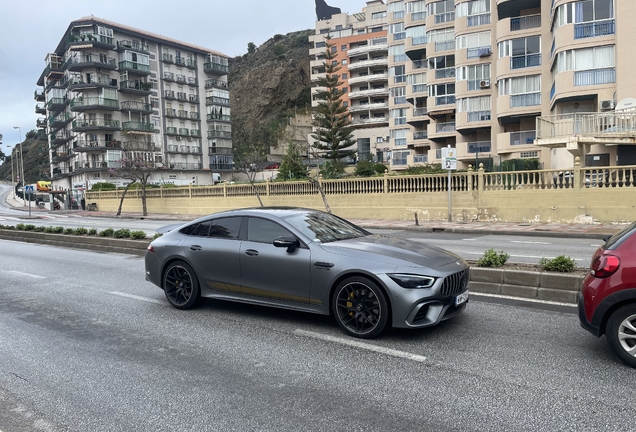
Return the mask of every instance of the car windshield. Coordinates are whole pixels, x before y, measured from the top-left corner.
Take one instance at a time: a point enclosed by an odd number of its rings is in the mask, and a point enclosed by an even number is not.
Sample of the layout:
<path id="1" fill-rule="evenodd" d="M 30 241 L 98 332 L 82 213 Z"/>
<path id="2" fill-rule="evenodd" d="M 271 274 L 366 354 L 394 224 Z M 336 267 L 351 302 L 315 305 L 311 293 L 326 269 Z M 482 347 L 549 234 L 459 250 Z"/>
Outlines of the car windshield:
<path id="1" fill-rule="evenodd" d="M 631 235 L 636 229 L 636 222 L 635 222 L 628 226 L 620 232 L 614 235 L 603 245 L 603 249 L 608 250 L 613 250 L 619 247 L 621 243 Z"/>
<path id="2" fill-rule="evenodd" d="M 336 216 L 325 213 L 304 213 L 287 217 L 285 220 L 292 226 L 301 232 L 307 237 L 316 242 L 323 243 L 362 237 L 368 235 L 368 232 Z"/>

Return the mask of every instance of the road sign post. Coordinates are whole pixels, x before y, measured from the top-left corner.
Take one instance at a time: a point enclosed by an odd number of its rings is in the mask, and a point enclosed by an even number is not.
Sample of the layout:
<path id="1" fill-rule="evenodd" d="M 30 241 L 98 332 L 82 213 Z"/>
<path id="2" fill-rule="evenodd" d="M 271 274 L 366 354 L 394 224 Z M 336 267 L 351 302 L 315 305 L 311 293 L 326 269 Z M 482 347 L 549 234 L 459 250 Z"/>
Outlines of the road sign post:
<path id="1" fill-rule="evenodd" d="M 33 185 L 25 185 L 23 188 L 24 194 L 23 192 L 23 197 L 26 197 L 28 194 L 28 198 L 29 206 L 28 204 L 29 210 L 29 218 L 31 218 L 31 196 L 34 192 L 33 187 Z"/>
<path id="2" fill-rule="evenodd" d="M 443 166 L 447 169 L 448 173 L 448 179 L 447 183 L 448 191 L 448 221 L 452 223 L 452 211 L 451 178 L 451 171 L 457 169 L 456 164 L 456 149 L 454 149 L 449 144 L 447 148 L 442 148 L 442 162 Z"/>

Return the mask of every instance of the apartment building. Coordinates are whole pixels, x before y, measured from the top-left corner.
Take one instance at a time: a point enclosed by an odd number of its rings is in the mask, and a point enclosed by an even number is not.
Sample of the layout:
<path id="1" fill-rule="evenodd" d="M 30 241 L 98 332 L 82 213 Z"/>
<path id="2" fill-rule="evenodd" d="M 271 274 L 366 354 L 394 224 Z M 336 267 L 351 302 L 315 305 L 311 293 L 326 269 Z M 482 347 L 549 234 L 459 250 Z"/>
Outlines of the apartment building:
<path id="1" fill-rule="evenodd" d="M 212 184 L 215 178 L 230 178 L 233 169 L 227 56 L 215 51 L 94 17 L 87 17 L 71 22 L 54 51 L 46 56 L 46 66 L 36 84 L 40 87 L 35 91 L 36 113 L 44 115 L 37 122 L 37 127 L 48 134 L 51 174 L 54 189 L 89 188 L 96 182 L 106 181 L 120 184 L 124 181 L 111 172 L 126 159 L 144 160 L 144 165 L 156 169 L 149 180 L 154 183 L 195 184 Z"/>
<path id="2" fill-rule="evenodd" d="M 440 0 L 389 0 L 385 6 L 370 1 L 363 13 L 352 15 L 356 20 L 350 28 L 355 32 L 361 14 L 368 20 L 370 4 L 377 9 L 386 8 L 389 103 L 388 143 L 391 169 L 398 170 L 421 164 L 441 162 L 441 149 L 450 145 L 457 148 L 458 167 L 463 168 L 483 162 L 489 165 L 516 158 L 538 158 L 546 168 L 571 167 L 577 155 L 585 165 L 636 164 L 633 128 L 629 129 L 624 120 L 618 128 L 614 109 L 624 107 L 620 102 L 634 96 L 636 59 L 627 53 L 627 44 L 636 36 L 634 27 L 626 23 L 626 19 L 636 13 L 636 2 L 613 0 Z M 321 32 L 335 31 L 335 27 L 326 24 L 339 23 L 341 32 L 351 18 L 338 14 L 329 21 L 318 21 L 314 41 L 319 44 Z M 573 142 L 568 136 L 588 132 L 590 137 Z M 349 72 L 349 92 L 355 89 Z M 599 139 L 598 135 L 605 132 L 605 138 Z M 355 109 L 351 114 L 355 124 Z"/>

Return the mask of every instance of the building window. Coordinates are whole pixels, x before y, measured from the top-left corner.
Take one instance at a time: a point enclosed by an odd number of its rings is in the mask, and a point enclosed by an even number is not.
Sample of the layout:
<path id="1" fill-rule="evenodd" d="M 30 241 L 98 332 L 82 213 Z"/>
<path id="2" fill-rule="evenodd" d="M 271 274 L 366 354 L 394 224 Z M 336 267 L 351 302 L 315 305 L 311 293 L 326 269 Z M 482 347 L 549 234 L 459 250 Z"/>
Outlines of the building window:
<path id="1" fill-rule="evenodd" d="M 346 51 L 347 49 L 347 45 L 345 44 L 346 45 L 341 45 L 341 51 Z"/>
<path id="2" fill-rule="evenodd" d="M 347 73 L 343 73 L 341 77 L 344 81 L 345 80 L 348 79 L 348 75 Z"/>
<path id="3" fill-rule="evenodd" d="M 337 48 L 336 46 L 332 46 L 331 48 L 331 52 L 333 53 L 337 53 Z"/>
<path id="4" fill-rule="evenodd" d="M 347 65 L 348 63 L 349 62 L 345 59 L 343 59 L 341 63 L 343 64 L 341 65 Z"/>
<path id="5" fill-rule="evenodd" d="M 499 96 L 507 95 L 511 95 L 510 100 L 510 107 L 512 108 L 524 106 L 532 106 L 541 105 L 541 75 L 535 75 L 533 76 L 529 76 L 512 78 L 500 80 L 498 85 Z"/>
<path id="6" fill-rule="evenodd" d="M 385 11 L 381 11 L 383 12 L 378 12 L 372 13 L 372 19 L 379 19 L 383 18 L 387 16 L 387 12 Z"/>
<path id="7" fill-rule="evenodd" d="M 407 142 L 407 136 L 410 130 L 411 129 L 392 129 L 394 130 L 390 130 L 390 136 L 393 141 L 394 146 L 406 146 Z"/>
<path id="8" fill-rule="evenodd" d="M 521 158 L 537 158 L 539 155 L 538 151 L 532 151 L 530 152 L 521 152 L 520 155 Z"/>
<path id="9" fill-rule="evenodd" d="M 393 151 L 392 154 L 392 164 L 395 165 L 406 166 L 408 163 L 408 156 L 410 155 L 410 151 Z"/>
<path id="10" fill-rule="evenodd" d="M 347 101 L 343 101 L 343 105 L 344 107 L 348 107 L 349 106 L 349 102 Z"/>
<path id="11" fill-rule="evenodd" d="M 371 32 L 373 33 L 374 32 L 379 32 L 383 31 L 383 29 L 380 25 L 380 27 L 375 27 L 371 28 Z"/>

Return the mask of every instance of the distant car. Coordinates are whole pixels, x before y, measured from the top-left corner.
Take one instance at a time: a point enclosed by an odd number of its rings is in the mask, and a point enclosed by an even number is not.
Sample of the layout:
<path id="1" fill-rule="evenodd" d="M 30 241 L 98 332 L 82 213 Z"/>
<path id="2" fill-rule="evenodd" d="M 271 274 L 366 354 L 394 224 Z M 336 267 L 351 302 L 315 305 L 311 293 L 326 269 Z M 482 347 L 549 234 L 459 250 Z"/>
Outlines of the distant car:
<path id="1" fill-rule="evenodd" d="M 281 168 L 279 163 L 271 163 L 264 167 L 265 170 L 272 170 Z"/>
<path id="2" fill-rule="evenodd" d="M 51 189 L 51 182 L 49 181 L 38 181 L 36 184 L 37 191 L 44 192 L 49 192 Z"/>
<path id="3" fill-rule="evenodd" d="M 435 325 L 462 312 L 468 301 L 469 267 L 463 259 L 447 251 L 424 243 L 372 234 L 340 217 L 320 211 L 294 208 L 258 208 L 229 211 L 207 216 L 173 229 L 151 242 L 145 256 L 146 279 L 164 290 L 167 300 L 178 309 L 191 309 L 204 297 L 242 302 L 327 315 L 332 314 L 342 330 L 351 336 L 369 338 L 379 335 L 386 327 L 419 328 Z"/>
<path id="4" fill-rule="evenodd" d="M 607 240 L 593 255 L 589 274 L 585 277 L 578 298 L 578 307 L 581 326 L 596 336 L 605 334 L 610 347 L 621 360 L 628 365 L 636 368 L 636 221 L 623 230 Z"/>

